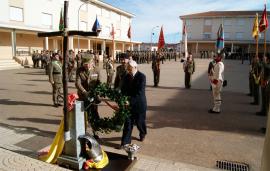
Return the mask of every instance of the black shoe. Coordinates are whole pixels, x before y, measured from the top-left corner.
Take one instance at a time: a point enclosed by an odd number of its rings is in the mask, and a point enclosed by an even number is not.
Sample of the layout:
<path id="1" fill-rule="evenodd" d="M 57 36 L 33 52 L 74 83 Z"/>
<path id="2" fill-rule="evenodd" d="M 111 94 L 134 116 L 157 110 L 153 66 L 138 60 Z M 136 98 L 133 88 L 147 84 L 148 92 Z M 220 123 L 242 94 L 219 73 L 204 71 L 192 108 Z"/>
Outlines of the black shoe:
<path id="1" fill-rule="evenodd" d="M 120 145 L 115 148 L 120 150 L 123 149 L 124 149 L 124 145 Z"/>
<path id="2" fill-rule="evenodd" d="M 254 105 L 259 105 L 259 103 L 257 102 L 252 102 L 249 104 Z"/>
<path id="3" fill-rule="evenodd" d="M 140 137 L 139 141 L 143 142 L 145 139 L 145 135 L 144 137 Z"/>
<path id="4" fill-rule="evenodd" d="M 97 140 L 99 140 L 101 138 L 97 135 L 92 136 Z"/>
<path id="5" fill-rule="evenodd" d="M 210 109 L 209 108 L 208 113 L 216 114 L 220 114 L 220 112 L 212 111 L 214 110 Z"/>
<path id="6" fill-rule="evenodd" d="M 264 134 L 266 133 L 266 129 L 267 128 L 263 127 L 259 130 Z"/>
<path id="7" fill-rule="evenodd" d="M 59 106 L 64 106 L 60 103 L 56 104 Z"/>
<path id="8" fill-rule="evenodd" d="M 256 112 L 256 115 L 259 116 L 265 116 L 267 115 L 263 112 Z"/>
<path id="9" fill-rule="evenodd" d="M 60 106 L 57 104 L 52 105 L 57 108 Z"/>

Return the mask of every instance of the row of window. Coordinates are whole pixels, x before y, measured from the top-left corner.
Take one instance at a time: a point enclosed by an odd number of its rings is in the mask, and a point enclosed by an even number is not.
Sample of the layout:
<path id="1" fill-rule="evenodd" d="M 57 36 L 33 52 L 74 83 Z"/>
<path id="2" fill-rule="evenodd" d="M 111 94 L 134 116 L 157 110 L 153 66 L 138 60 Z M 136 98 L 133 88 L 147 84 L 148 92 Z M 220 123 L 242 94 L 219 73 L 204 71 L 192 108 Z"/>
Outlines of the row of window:
<path id="1" fill-rule="evenodd" d="M 223 19 L 223 22 L 224 26 L 232 26 L 233 24 L 233 19 Z M 234 23 L 238 26 L 244 26 L 245 22 L 246 21 L 242 18 L 238 18 L 237 20 L 236 18 L 236 23 Z M 204 19 L 204 25 L 207 26 L 212 26 L 212 19 Z M 192 24 L 191 20 L 186 20 L 186 24 L 187 26 L 191 26 Z"/>
<path id="2" fill-rule="evenodd" d="M 24 20 L 24 15 L 23 8 L 16 7 L 12 6 L 10 6 L 10 20 L 13 21 L 23 22 Z M 53 15 L 48 13 L 44 13 L 43 11 L 42 16 L 42 25 L 47 28 L 51 29 L 53 24 Z M 104 36 L 110 36 L 112 31 L 112 30 L 111 26 L 103 26 L 101 34 Z M 88 27 L 88 23 L 84 21 L 80 21 L 79 28 L 81 30 L 86 31 L 90 30 Z M 106 16 L 108 17 L 112 14 L 107 10 L 99 8 L 102 10 L 102 14 L 101 12 L 100 15 Z M 115 37 L 121 37 L 121 31 L 119 28 L 115 28 L 114 33 L 115 31 Z M 119 19 L 118 23 L 120 23 L 121 17 L 122 16 L 116 13 L 112 13 L 117 20 Z M 84 9 L 83 7 L 82 10 L 86 11 L 86 4 Z M 127 17 L 122 17 L 122 19 L 126 19 L 125 18 L 128 20 L 128 18 Z M 97 14 L 98 15 L 100 14 L 99 13 Z M 96 7 L 98 8 L 100 7 Z"/>
<path id="3" fill-rule="evenodd" d="M 235 38 L 238 40 L 240 40 L 244 38 L 244 33 L 242 32 L 236 32 L 235 34 Z M 212 33 L 203 33 L 203 39 L 212 39 Z M 232 37 L 231 38 L 231 33 L 227 32 L 224 32 L 224 39 L 226 40 L 227 39 L 231 39 Z M 260 37 L 261 39 L 265 38 L 263 36 L 263 33 Z"/>
<path id="4" fill-rule="evenodd" d="M 129 19 L 127 17 L 123 16 L 121 18 L 121 15 L 117 13 L 111 13 L 111 12 L 107 10 L 102 8 L 96 7 L 98 9 L 97 11 L 97 15 L 100 16 L 110 18 L 111 14 L 113 18 L 120 23 L 121 21 L 125 23 L 129 23 Z M 12 21 L 16 21 L 23 22 L 24 20 L 24 13 L 23 8 L 16 7 L 12 6 L 10 6 L 10 20 Z M 52 28 L 53 22 L 53 15 L 48 13 L 42 13 L 42 25 L 46 27 L 47 28 Z M 82 30 L 87 30 L 87 22 L 81 22 L 80 24 L 80 28 L 84 29 Z M 87 10 L 87 5 L 84 5 L 82 9 L 83 10 Z"/>

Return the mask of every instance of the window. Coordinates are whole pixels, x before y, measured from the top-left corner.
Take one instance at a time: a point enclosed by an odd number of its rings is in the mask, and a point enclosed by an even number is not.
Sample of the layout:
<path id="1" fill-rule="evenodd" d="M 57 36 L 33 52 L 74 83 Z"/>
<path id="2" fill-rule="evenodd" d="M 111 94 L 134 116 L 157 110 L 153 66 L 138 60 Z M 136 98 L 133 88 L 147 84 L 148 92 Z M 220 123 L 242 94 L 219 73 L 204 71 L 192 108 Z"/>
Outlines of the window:
<path id="1" fill-rule="evenodd" d="M 187 39 L 191 39 L 192 37 L 190 32 L 187 32 Z"/>
<path id="2" fill-rule="evenodd" d="M 121 37 L 121 30 L 120 29 L 116 29 L 115 32 L 115 37 L 117 38 Z"/>
<path id="3" fill-rule="evenodd" d="M 103 15 L 102 14 L 102 9 L 100 7 L 96 7 L 96 14 L 99 16 Z"/>
<path id="4" fill-rule="evenodd" d="M 245 24 L 245 20 L 243 19 L 237 19 L 237 25 L 239 26 L 243 26 Z"/>
<path id="5" fill-rule="evenodd" d="M 110 26 L 105 26 L 103 30 L 102 28 L 102 35 L 106 36 L 110 36 L 111 28 Z"/>
<path id="6" fill-rule="evenodd" d="M 205 19 L 204 21 L 204 25 L 207 26 L 211 26 L 212 24 L 212 20 L 210 19 Z"/>
<path id="7" fill-rule="evenodd" d="M 106 10 L 107 9 L 102 9 L 102 16 L 108 18 L 110 18 L 110 11 Z"/>
<path id="8" fill-rule="evenodd" d="M 236 35 L 236 39 L 243 39 L 243 32 L 237 32 Z"/>
<path id="9" fill-rule="evenodd" d="M 87 31 L 87 22 L 83 21 L 80 21 L 80 30 L 85 31 Z"/>
<path id="10" fill-rule="evenodd" d="M 17 21 L 23 21 L 23 8 L 21 8 L 10 6 L 10 20 Z"/>
<path id="11" fill-rule="evenodd" d="M 230 33 L 228 32 L 224 32 L 224 39 L 230 39 Z"/>
<path id="12" fill-rule="evenodd" d="M 224 22 L 224 26 L 231 26 L 232 24 L 232 20 L 230 19 L 225 19 Z"/>
<path id="13" fill-rule="evenodd" d="M 203 33 L 203 39 L 211 39 L 211 35 L 213 34 L 209 33 Z"/>
<path id="14" fill-rule="evenodd" d="M 44 13 L 42 13 L 42 25 L 43 25 L 47 28 L 52 28 L 52 20 L 53 22 L 52 18 L 52 14 Z"/>
<path id="15" fill-rule="evenodd" d="M 81 11 L 83 11 L 87 12 L 88 10 L 88 6 L 89 5 L 85 4 L 81 6 Z"/>
<path id="16" fill-rule="evenodd" d="M 121 16 L 120 15 L 116 13 L 112 13 L 113 20 L 120 21 L 121 20 Z"/>
<path id="17" fill-rule="evenodd" d="M 191 26 L 191 20 L 186 20 L 185 23 L 186 21 L 186 26 Z"/>

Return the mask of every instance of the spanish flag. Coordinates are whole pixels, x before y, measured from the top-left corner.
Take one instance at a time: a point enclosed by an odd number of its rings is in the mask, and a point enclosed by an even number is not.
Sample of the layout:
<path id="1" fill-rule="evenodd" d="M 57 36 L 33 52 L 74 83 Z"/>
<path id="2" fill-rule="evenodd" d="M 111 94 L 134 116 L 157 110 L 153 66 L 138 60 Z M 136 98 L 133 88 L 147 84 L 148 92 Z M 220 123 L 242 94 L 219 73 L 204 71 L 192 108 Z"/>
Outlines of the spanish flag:
<path id="1" fill-rule="evenodd" d="M 259 28 L 258 17 L 258 13 L 256 13 L 256 17 L 255 17 L 253 26 L 252 35 L 253 38 L 257 38 L 259 34 Z"/>
<path id="2" fill-rule="evenodd" d="M 260 32 L 264 32 L 268 27 L 268 21 L 266 7 L 266 3 L 265 6 L 260 22 L 259 25 L 259 30 Z"/>

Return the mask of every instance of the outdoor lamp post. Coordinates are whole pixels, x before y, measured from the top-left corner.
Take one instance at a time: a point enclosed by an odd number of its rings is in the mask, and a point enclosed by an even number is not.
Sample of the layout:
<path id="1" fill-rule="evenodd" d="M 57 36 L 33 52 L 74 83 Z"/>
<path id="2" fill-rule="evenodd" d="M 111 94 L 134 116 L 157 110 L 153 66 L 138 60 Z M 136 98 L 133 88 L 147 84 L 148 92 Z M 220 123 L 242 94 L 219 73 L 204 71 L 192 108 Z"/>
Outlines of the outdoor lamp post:
<path id="1" fill-rule="evenodd" d="M 152 51 L 152 43 L 153 33 L 154 35 L 153 31 L 155 28 L 159 28 L 159 26 L 156 26 L 152 28 L 151 33 L 151 40 L 150 47 L 150 51 Z"/>

